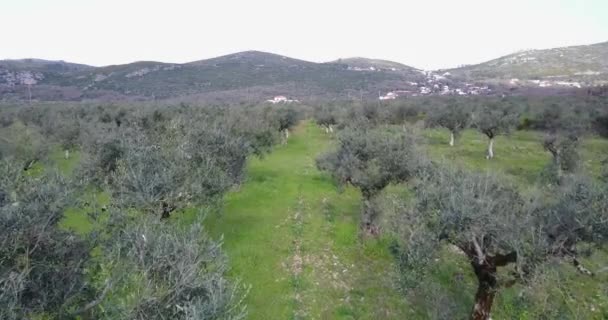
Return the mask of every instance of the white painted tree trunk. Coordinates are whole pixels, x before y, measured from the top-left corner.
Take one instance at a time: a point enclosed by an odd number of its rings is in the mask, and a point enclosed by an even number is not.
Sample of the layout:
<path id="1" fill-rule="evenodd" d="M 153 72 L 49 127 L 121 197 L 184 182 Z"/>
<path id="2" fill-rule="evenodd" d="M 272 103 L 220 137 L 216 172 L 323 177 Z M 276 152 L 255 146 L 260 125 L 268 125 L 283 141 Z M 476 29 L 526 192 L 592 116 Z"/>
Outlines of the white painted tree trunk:
<path id="1" fill-rule="evenodd" d="M 494 155 L 493 148 L 494 142 L 494 138 L 490 138 L 489 144 L 488 146 L 487 159 L 493 159 Z"/>
<path id="2" fill-rule="evenodd" d="M 333 127 L 332 125 L 329 125 L 329 132 L 332 133 L 334 132 Z"/>
<path id="3" fill-rule="evenodd" d="M 450 140 L 449 144 L 452 148 L 454 145 L 455 140 L 454 136 L 454 133 L 451 132 L 450 135 Z"/>
<path id="4" fill-rule="evenodd" d="M 289 138 L 289 129 L 286 129 L 284 130 L 285 134 L 285 144 Z"/>
<path id="5" fill-rule="evenodd" d="M 65 158 L 66 160 L 70 158 L 70 151 L 66 149 L 65 152 Z"/>
<path id="6" fill-rule="evenodd" d="M 329 127 L 327 126 L 323 129 L 325 129 L 326 134 L 329 134 Z"/>

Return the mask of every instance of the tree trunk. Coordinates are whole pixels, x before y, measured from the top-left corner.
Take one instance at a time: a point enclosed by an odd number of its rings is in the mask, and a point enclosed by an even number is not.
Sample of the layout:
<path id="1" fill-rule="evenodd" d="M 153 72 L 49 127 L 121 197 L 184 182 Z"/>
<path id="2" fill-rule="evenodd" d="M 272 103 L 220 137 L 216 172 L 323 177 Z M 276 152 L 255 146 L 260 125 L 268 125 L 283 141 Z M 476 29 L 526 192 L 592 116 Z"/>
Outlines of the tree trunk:
<path id="1" fill-rule="evenodd" d="M 332 125 L 329 125 L 329 132 L 332 133 L 334 132 L 333 127 Z"/>
<path id="2" fill-rule="evenodd" d="M 175 206 L 169 206 L 169 204 L 167 202 L 163 201 L 161 202 L 161 206 L 162 212 L 161 210 L 161 215 L 160 219 L 162 220 L 170 218 L 171 214 L 177 207 Z"/>
<path id="3" fill-rule="evenodd" d="M 289 129 L 285 129 L 285 139 L 288 140 L 289 138 Z"/>
<path id="4" fill-rule="evenodd" d="M 325 130 L 326 134 L 329 134 L 329 127 L 327 126 L 325 126 Z"/>
<path id="5" fill-rule="evenodd" d="M 478 288 L 475 297 L 475 303 L 471 315 L 471 320 L 490 320 L 491 311 L 497 288 L 496 267 L 486 262 L 480 265 L 476 261 L 471 262 L 478 280 Z"/>
<path id="6" fill-rule="evenodd" d="M 65 151 L 65 158 L 66 160 L 70 158 L 70 152 L 67 148 Z"/>
<path id="7" fill-rule="evenodd" d="M 366 235 L 370 235 L 375 236 L 379 234 L 379 228 L 377 224 L 377 213 L 373 206 L 371 199 L 365 196 L 362 206 L 362 212 L 360 226 L 361 231 Z"/>
<path id="8" fill-rule="evenodd" d="M 561 157 L 558 151 L 554 155 L 554 159 L 556 167 L 557 173 L 558 182 L 561 182 L 561 179 L 563 175 L 563 173 L 561 161 Z"/>
<path id="9" fill-rule="evenodd" d="M 493 148 L 494 142 L 494 138 L 490 138 L 488 147 L 487 154 L 486 158 L 489 159 L 493 159 L 494 155 Z"/>
<path id="10" fill-rule="evenodd" d="M 450 134 L 450 140 L 449 144 L 452 148 L 454 146 L 455 138 L 454 139 L 454 134 L 452 131 Z"/>

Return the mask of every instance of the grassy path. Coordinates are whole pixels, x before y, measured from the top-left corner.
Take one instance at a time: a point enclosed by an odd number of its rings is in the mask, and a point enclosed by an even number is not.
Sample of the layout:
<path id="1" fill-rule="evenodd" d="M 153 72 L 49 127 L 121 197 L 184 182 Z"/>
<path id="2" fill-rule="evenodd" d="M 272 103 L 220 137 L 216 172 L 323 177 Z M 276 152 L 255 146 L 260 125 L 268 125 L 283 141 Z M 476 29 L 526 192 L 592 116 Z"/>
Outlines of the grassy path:
<path id="1" fill-rule="evenodd" d="M 382 240 L 361 242 L 357 235 L 359 195 L 352 189 L 339 194 L 330 178 L 316 170 L 314 158 L 330 146 L 331 139 L 311 122 L 305 122 L 296 128 L 288 144 L 280 147 L 263 159 L 254 159 L 249 163 L 248 180 L 239 190 L 229 194 L 222 215 L 210 217 L 205 223 L 212 234 L 224 237 L 224 247 L 229 256 L 233 275 L 252 287 L 248 297 L 249 319 L 402 319 L 406 308 L 402 298 L 394 288 L 392 260 Z"/>

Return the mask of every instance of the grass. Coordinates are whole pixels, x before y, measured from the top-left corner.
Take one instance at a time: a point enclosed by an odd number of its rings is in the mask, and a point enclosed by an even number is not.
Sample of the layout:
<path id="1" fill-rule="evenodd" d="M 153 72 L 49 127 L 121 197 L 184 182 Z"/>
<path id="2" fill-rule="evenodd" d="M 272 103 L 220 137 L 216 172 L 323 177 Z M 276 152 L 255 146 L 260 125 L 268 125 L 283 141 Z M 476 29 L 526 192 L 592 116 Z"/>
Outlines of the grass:
<path id="1" fill-rule="evenodd" d="M 530 131 L 516 131 L 507 136 L 497 136 L 494 148 L 495 158 L 489 161 L 485 158 L 488 140 L 485 136 L 474 130 L 465 130 L 457 140 L 454 148 L 448 145 L 449 134 L 447 130 L 435 129 L 423 131 L 423 135 L 426 139 L 428 146 L 427 150 L 433 158 L 461 164 L 475 170 L 488 170 L 501 172 L 524 185 L 531 185 L 538 181 L 541 173 L 551 160 L 551 155 L 542 148 L 542 133 Z M 608 140 L 595 137 L 587 137 L 582 142 L 580 151 L 583 162 L 583 170 L 594 175 L 599 174 L 601 161 L 608 156 Z"/>
<path id="2" fill-rule="evenodd" d="M 606 294 L 608 290 L 608 273 L 602 271 L 593 278 L 580 275 L 571 264 L 555 262 L 546 268 L 555 278 L 543 279 L 542 286 L 530 291 L 519 285 L 500 291 L 496 299 L 493 316 L 498 319 L 536 319 L 542 316 L 549 318 L 580 319 L 608 319 L 608 299 Z M 487 147 L 487 139 L 477 131 L 465 130 L 453 148 L 448 145 L 448 131 L 433 129 L 422 132 L 427 142 L 427 149 L 431 157 L 457 163 L 476 170 L 486 170 L 497 171 L 512 179 L 524 189 L 537 182 L 543 169 L 551 162 L 551 156 L 541 147 L 542 133 L 526 131 L 517 131 L 508 136 L 501 136 L 496 139 L 494 160 L 485 160 L 485 151 Z M 447 265 L 436 269 L 434 277 L 449 292 L 455 301 L 472 301 L 475 290 L 474 276 L 464 258 L 454 253 L 447 253 L 442 256 Z M 595 176 L 600 172 L 600 164 L 608 155 L 608 140 L 595 137 L 586 137 L 581 144 L 580 151 L 583 171 Z M 601 250 L 584 259 L 584 264 L 592 270 L 601 270 L 607 266 L 608 254 L 605 250 Z M 452 280 L 456 274 L 463 277 L 460 283 Z M 526 298 L 521 298 L 525 292 Z M 465 315 L 468 310 L 464 309 Z"/>
<path id="3" fill-rule="evenodd" d="M 349 187 L 341 194 L 327 176 L 316 170 L 314 160 L 318 154 L 331 146 L 332 139 L 311 123 L 305 122 L 297 128 L 288 144 L 280 147 L 264 159 L 253 159 L 249 165 L 248 180 L 239 190 L 228 194 L 223 214 L 210 216 L 206 225 L 216 237 L 223 236 L 225 249 L 231 259 L 232 276 L 252 285 L 248 301 L 250 319 L 423 319 L 395 288 L 394 262 L 388 251 L 388 239 L 360 240 L 358 234 L 359 193 Z M 523 186 L 528 186 L 537 181 L 542 170 L 551 160 L 540 144 L 541 134 L 534 132 L 517 132 L 497 139 L 495 148 L 496 158 L 491 161 L 485 159 L 486 139 L 475 131 L 465 131 L 453 149 L 447 145 L 447 132 L 439 130 L 426 130 L 422 133 L 427 139 L 428 151 L 433 158 L 456 162 L 477 170 L 493 170 L 501 172 Z M 607 288 L 595 279 L 583 278 L 570 266 L 552 266 L 563 275 L 564 285 L 549 285 L 546 290 L 550 292 L 555 304 L 532 305 L 523 303 L 520 295 L 525 288 L 517 286 L 499 292 L 494 311 L 496 318 L 533 319 L 557 305 L 563 306 L 559 311 L 571 318 L 602 318 L 606 299 L 599 298 Z M 452 252 L 443 255 L 444 264 L 433 272 L 433 277 L 461 307 L 458 311 L 467 314 L 475 291 L 474 276 L 464 258 Z M 608 154 L 608 141 L 596 138 L 585 139 L 581 149 L 585 169 L 596 173 L 602 154 Z M 606 255 L 600 254 L 585 260 L 590 266 L 600 268 Z M 397 194 L 399 187 L 392 187 L 390 192 Z M 564 296 L 571 297 L 570 303 L 565 303 Z"/>
<path id="4" fill-rule="evenodd" d="M 394 261 L 388 250 L 389 239 L 359 239 L 358 228 L 360 195 L 352 187 L 340 192 L 329 177 L 316 169 L 314 161 L 318 154 L 331 147 L 334 140 L 311 122 L 304 122 L 298 126 L 287 144 L 278 147 L 263 159 L 250 159 L 248 166 L 247 181 L 238 189 L 228 194 L 221 212 L 209 214 L 205 221 L 206 227 L 214 237 L 223 239 L 225 249 L 230 259 L 231 277 L 251 286 L 247 301 L 250 319 L 425 319 L 424 315 L 417 312 L 415 302 L 408 303 L 396 287 Z M 520 297 L 525 288 L 518 286 L 503 290 L 497 296 L 493 316 L 497 319 L 535 319 L 544 314 L 576 319 L 608 319 L 608 280 L 608 272 L 600 273 L 594 278 L 582 277 L 569 265 L 554 264 L 548 268 L 561 276 L 559 284 L 548 279 L 533 295 L 534 300 L 523 301 Z M 473 130 L 466 130 L 453 147 L 447 145 L 448 133 L 441 130 L 424 130 L 428 152 L 434 158 L 458 163 L 477 170 L 492 170 L 502 172 L 524 187 L 537 181 L 541 171 L 551 159 L 540 145 L 541 134 L 533 132 L 519 132 L 497 138 L 495 148 L 496 158 L 490 161 L 485 159 L 486 138 Z M 459 306 L 457 312 L 467 315 L 475 292 L 475 279 L 465 258 L 447 250 L 442 256 L 443 261 L 432 273 L 434 282 L 439 283 Z M 585 170 L 595 173 L 599 171 L 600 160 L 608 154 L 608 141 L 594 137 L 583 140 L 581 151 Z M 90 232 L 92 226 L 85 208 L 74 208 L 67 211 L 62 226 L 80 233 Z M 69 175 L 78 163 L 79 155 L 74 151 L 70 159 L 64 159 L 62 152 L 57 151 L 50 157 L 61 171 Z M 604 269 L 608 256 L 604 251 L 584 260 L 591 270 Z M 108 194 L 92 190 L 84 193 L 92 206 L 108 204 Z M 399 186 L 391 186 L 388 191 L 391 195 L 407 196 L 407 190 Z M 180 222 L 187 223 L 197 211 L 192 209 L 189 214 L 179 216 Z"/>
<path id="5" fill-rule="evenodd" d="M 331 179 L 316 169 L 314 159 L 330 145 L 332 139 L 310 122 L 305 122 L 296 128 L 288 144 L 279 147 L 265 158 L 251 160 L 248 169 L 248 180 L 239 190 L 228 195 L 222 214 L 209 217 L 206 222 L 211 233 L 218 237 L 223 236 L 225 249 L 229 255 L 233 276 L 252 286 L 248 297 L 249 319 L 373 319 L 402 318 L 406 309 L 404 301 L 394 287 L 392 259 L 383 240 L 359 241 L 358 234 L 359 193 L 350 188 L 340 194 Z"/>

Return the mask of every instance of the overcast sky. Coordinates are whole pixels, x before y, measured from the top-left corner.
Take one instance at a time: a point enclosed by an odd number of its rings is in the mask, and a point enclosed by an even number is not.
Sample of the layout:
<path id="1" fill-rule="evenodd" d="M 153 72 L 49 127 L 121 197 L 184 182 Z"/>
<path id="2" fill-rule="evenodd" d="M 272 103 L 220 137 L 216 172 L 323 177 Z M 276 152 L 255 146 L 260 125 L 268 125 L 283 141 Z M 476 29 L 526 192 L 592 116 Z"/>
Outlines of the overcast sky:
<path id="1" fill-rule="evenodd" d="M 523 49 L 556 47 L 608 41 L 608 0 L 417 0 L 353 0 L 347 1 L 325 0 L 220 0 L 175 0 L 165 1 L 143 0 L 0 0 L 0 59 L 30 57 L 83 63 L 97 66 L 147 60 L 182 63 L 247 50 L 267 51 L 305 60 L 320 62 L 355 56 L 386 59 L 425 69 L 432 69 L 478 63 Z"/>

